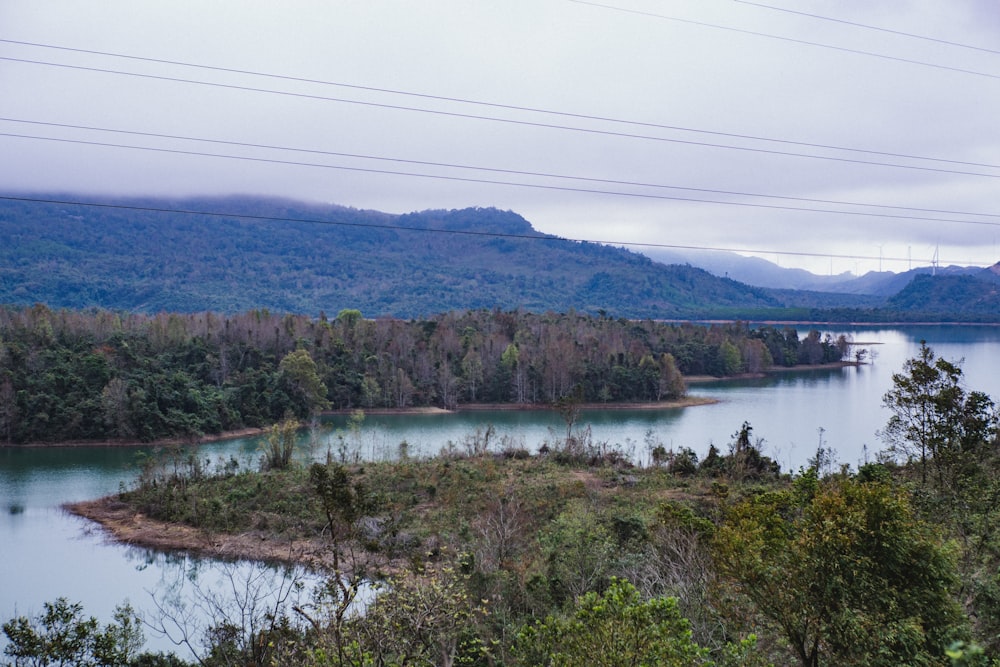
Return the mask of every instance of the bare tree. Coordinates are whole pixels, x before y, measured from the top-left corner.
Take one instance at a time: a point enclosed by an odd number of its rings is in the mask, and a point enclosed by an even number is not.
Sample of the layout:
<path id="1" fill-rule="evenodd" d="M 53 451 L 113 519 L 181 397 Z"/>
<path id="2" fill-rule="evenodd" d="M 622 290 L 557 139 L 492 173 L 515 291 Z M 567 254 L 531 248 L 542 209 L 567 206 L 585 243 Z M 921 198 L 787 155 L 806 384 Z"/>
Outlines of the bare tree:
<path id="1" fill-rule="evenodd" d="M 199 664 L 230 665 L 234 667 L 269 665 L 273 649 L 271 640 L 281 629 L 291 624 L 289 613 L 305 589 L 304 572 L 290 567 L 277 568 L 261 563 L 229 563 L 220 565 L 218 585 L 213 586 L 200 579 L 197 567 L 185 571 L 160 594 L 152 593 L 155 613 L 143 615 L 143 623 L 176 645 L 186 647 Z"/>

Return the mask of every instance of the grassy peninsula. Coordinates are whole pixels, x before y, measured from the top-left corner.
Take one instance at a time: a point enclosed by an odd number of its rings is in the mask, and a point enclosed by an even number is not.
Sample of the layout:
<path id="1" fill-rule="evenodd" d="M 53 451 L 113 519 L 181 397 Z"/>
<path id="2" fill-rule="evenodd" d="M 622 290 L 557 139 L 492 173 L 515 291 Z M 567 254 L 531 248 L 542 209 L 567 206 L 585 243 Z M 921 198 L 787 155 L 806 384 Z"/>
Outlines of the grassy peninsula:
<path id="1" fill-rule="evenodd" d="M 492 442 L 488 431 L 470 435 L 463 444 L 432 458 L 370 462 L 324 457 L 300 459 L 293 448 L 295 423 L 273 427 L 259 469 L 247 470 L 234 461 L 204 461 L 178 450 L 149 461 L 134 489 L 71 509 L 104 523 L 118 538 L 164 549 L 182 548 L 209 555 L 299 562 L 329 576 L 315 604 L 268 617 L 268 622 L 212 640 L 205 665 L 223 649 L 254 665 L 468 664 L 472 665 L 629 664 L 706 665 L 949 665 L 953 654 L 987 666 L 985 650 L 993 651 L 995 582 L 990 563 L 1000 563 L 1000 547 L 988 527 L 998 511 L 988 500 L 1000 485 L 994 409 L 974 393 L 951 396 L 967 417 L 994 415 L 979 424 L 977 446 L 898 466 L 887 457 L 854 471 L 833 469 L 821 450 L 810 467 L 789 475 L 761 453 L 750 423 L 741 425 L 725 453 L 713 447 L 701 461 L 691 450 L 671 451 L 653 442 L 645 465 L 570 428 L 565 439 L 534 453 Z M 362 588 L 374 580 L 385 587 L 361 616 L 349 611 Z"/>

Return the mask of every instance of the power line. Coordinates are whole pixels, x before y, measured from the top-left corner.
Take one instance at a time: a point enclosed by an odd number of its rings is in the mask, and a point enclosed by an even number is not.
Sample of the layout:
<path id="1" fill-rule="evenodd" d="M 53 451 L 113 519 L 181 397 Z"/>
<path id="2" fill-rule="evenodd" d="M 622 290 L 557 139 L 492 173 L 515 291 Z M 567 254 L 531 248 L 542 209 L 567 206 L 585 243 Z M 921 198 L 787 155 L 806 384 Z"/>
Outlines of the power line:
<path id="1" fill-rule="evenodd" d="M 895 56 L 857 49 L 778 35 L 695 20 L 682 18 L 640 10 L 632 9 L 585 0 L 567 0 L 570 2 L 618 12 L 643 16 L 732 32 L 782 41 L 854 54 L 878 58 L 901 63 L 923 66 L 948 71 L 993 79 L 1000 79 L 1000 74 L 996 74 Z"/>
<path id="2" fill-rule="evenodd" d="M 843 19 L 790 9 L 747 0 L 731 0 L 738 3 L 790 14 L 867 29 L 910 38 L 992 54 L 1000 55 L 1000 50 L 992 49 L 908 32 L 860 23 Z"/>
<path id="3" fill-rule="evenodd" d="M 920 171 L 992 178 L 1000 178 L 1000 174 L 996 174 L 864 160 L 776 150 L 661 137 L 656 136 L 579 127 L 431 109 L 334 97 L 221 83 L 84 66 L 0 56 L 0 60 L 78 70 L 197 85 L 249 92 L 273 94 L 297 98 L 327 101 L 393 110 L 410 111 L 450 117 L 504 123 L 513 125 L 562 130 L 604 136 L 645 140 L 693 146 L 716 148 L 787 157 L 795 157 Z M 996 165 L 982 165 L 992 168 L 1000 168 Z"/>
<path id="4" fill-rule="evenodd" d="M 522 170 L 497 168 L 451 163 L 447 163 L 301 148 L 158 133 L 1 117 L 0 121 L 41 126 L 121 134 L 136 136 L 216 144 L 222 145 L 379 161 L 477 171 L 615 185 L 674 190 L 712 194 L 825 204 L 930 213 L 1000 218 L 1000 213 L 983 213 L 833 200 L 713 189 L 579 176 Z M 144 147 L 93 142 L 103 146 L 144 149 Z M 951 219 L 906 217 L 910 219 L 949 222 L 957 222 Z M 22 138 L 37 138 L 32 136 L 0 133 L 0 136 L 12 136 Z M 225 156 L 214 154 L 204 154 L 211 157 L 227 157 L 240 160 L 242 156 Z M 61 138 L 39 138 L 59 142 Z M 310 166 L 310 163 L 293 163 L 302 166 Z"/>
<path id="5" fill-rule="evenodd" d="M 828 214 L 832 215 L 853 216 L 991 226 L 1000 226 L 1000 222 L 979 221 L 854 211 L 845 211 L 759 203 L 728 201 L 647 193 L 619 191 L 499 180 L 480 178 L 335 165 L 258 157 L 232 155 L 176 149 L 161 148 L 62 138 L 46 137 L 13 133 L 0 133 L 0 136 L 92 146 L 138 150 L 161 153 L 238 160 L 262 163 L 321 168 L 375 174 L 423 178 L 447 181 L 519 187 L 543 190 L 628 197 L 645 199 L 744 207 L 759 209 Z"/>
<path id="6" fill-rule="evenodd" d="M 14 40 L 0 38 L 0 43 L 11 44 L 147 62 L 274 79 L 425 99 L 514 111 L 540 114 L 584 120 L 732 138 L 838 151 L 860 153 L 885 157 L 908 159 L 977 167 L 1000 168 L 1000 165 L 843 146 L 812 142 L 799 141 L 739 133 L 726 132 L 570 112 L 500 103 L 361 85 L 235 68 L 230 68 L 180 61 Z M 57 63 L 0 57 L 0 59 L 59 67 L 74 67 Z M 141 76 L 145 75 L 121 71 L 95 69 L 99 71 L 122 75 Z M 210 82 L 175 79 L 182 82 L 214 85 Z M 248 89 L 256 92 L 285 93 L 264 89 Z M 319 98 L 349 103 L 354 101 L 335 98 Z M 432 112 L 428 110 L 389 106 L 406 110 Z M 505 120 L 488 117 L 468 116 L 488 120 Z M 657 139 L 636 134 L 635 138 Z M 576 129 L 560 126 L 552 126 L 558 129 Z"/>
<path id="7" fill-rule="evenodd" d="M 205 211 L 159 207 L 50 199 L 5 195 L 0 195 L 0 200 L 33 203 L 91 207 L 96 208 L 126 210 L 155 213 L 164 213 L 197 216 L 209 216 L 270 222 L 285 222 L 387 230 L 459 235 L 544 241 L 589 243 L 612 246 L 639 247 L 686 250 L 716 251 L 740 253 L 772 254 L 788 256 L 862 260 L 907 261 L 914 258 L 839 254 L 796 251 L 784 251 L 711 246 L 580 239 L 574 239 L 539 233 L 535 235 L 465 230 L 420 228 L 401 225 L 366 223 L 357 223 L 316 219 L 244 214 L 220 211 Z M 981 262 L 964 262 L 969 265 L 981 264 Z M 918 259 L 918 263 L 931 261 Z"/>

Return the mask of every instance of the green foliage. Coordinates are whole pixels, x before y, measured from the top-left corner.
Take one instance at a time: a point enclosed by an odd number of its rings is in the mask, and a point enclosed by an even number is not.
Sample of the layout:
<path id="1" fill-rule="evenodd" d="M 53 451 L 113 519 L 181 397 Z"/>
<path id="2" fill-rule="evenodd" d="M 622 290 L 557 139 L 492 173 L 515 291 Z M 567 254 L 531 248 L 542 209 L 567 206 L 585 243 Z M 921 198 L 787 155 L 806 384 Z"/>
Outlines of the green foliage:
<path id="1" fill-rule="evenodd" d="M 292 415 L 303 420 L 328 407 L 344 409 L 438 405 L 453 408 L 465 400 L 501 403 L 553 404 L 570 396 L 576 404 L 604 402 L 651 402 L 682 398 L 686 390 L 682 374 L 718 374 L 761 369 L 767 355 L 759 336 L 775 338 L 769 327 L 751 330 L 742 324 L 705 326 L 587 317 L 582 315 L 491 310 L 453 312 L 413 321 L 343 316 L 333 321 L 255 311 L 234 316 L 159 314 L 155 316 L 50 310 L 38 305 L 30 309 L 0 308 L 0 439 L 13 442 L 116 439 L 147 441 L 169 438 L 197 441 L 204 434 L 272 424 Z M 798 344 L 797 333 L 777 334 L 783 345 Z M 824 356 L 837 349 L 823 340 Z"/>
<path id="2" fill-rule="evenodd" d="M 270 470 L 259 474 L 241 469 L 235 460 L 219 461 L 215 465 L 181 449 L 167 449 L 147 459 L 135 488 L 119 495 L 120 499 L 152 518 L 189 525 L 211 531 L 238 532 L 261 530 L 271 534 L 281 534 L 289 530 L 320 531 L 323 527 L 322 513 L 315 498 L 309 491 L 307 472 L 296 465 L 283 470 Z"/>
<path id="3" fill-rule="evenodd" d="M 608 528 L 594 520 L 593 509 L 584 501 L 572 501 L 538 537 L 545 566 L 545 576 L 552 603 L 557 606 L 588 591 L 604 589 L 611 575 L 618 552 L 614 537 Z"/>
<path id="4" fill-rule="evenodd" d="M 0 283 L 0 302 L 19 304 L 46 303 L 54 307 L 187 312 L 212 311 L 231 313 L 262 307 L 277 312 L 317 313 L 332 302 L 378 316 L 416 317 L 453 310 L 524 307 L 533 311 L 578 309 L 595 314 L 600 307 L 628 317 L 698 317 L 720 306 L 743 309 L 783 306 L 782 301 L 765 290 L 718 278 L 691 266 L 666 266 L 634 252 L 605 245 L 561 240 L 540 233 L 516 213 L 487 208 L 421 212 L 401 216 L 253 197 L 180 202 L 183 208 L 282 218 L 319 219 L 341 224 L 320 225 L 289 221 L 279 224 L 221 216 L 198 216 L 11 201 L 0 202 L 0 238 L 21 239 L 0 249 L 6 280 Z M 545 240 L 483 238 L 482 232 L 508 230 Z M 170 209 L 179 202 L 145 201 L 146 206 Z M 473 231 L 477 234 L 427 234 L 425 230 Z"/>
<path id="5" fill-rule="evenodd" d="M 1000 660 L 996 659 L 990 660 L 982 647 L 974 643 L 968 643 L 961 641 L 956 641 L 944 651 L 951 662 L 952 667 L 996 667 L 1000 664 Z"/>
<path id="6" fill-rule="evenodd" d="M 374 509 L 363 485 L 359 482 L 352 482 L 348 470 L 342 465 L 330 461 L 325 464 L 313 463 L 309 469 L 309 481 L 319 500 L 327 521 L 327 527 L 335 538 L 342 533 L 349 532 L 364 512 Z"/>
<path id="7" fill-rule="evenodd" d="M 596 667 L 623 667 L 633 665 L 667 667 L 685 667 L 708 663 L 707 652 L 692 641 L 689 624 L 680 616 L 675 598 L 641 599 L 638 591 L 627 581 L 615 579 L 602 595 L 592 591 L 578 597 L 566 614 L 554 615 L 527 625 L 519 631 L 515 648 L 516 664 L 533 666 L 570 667 L 585 665 Z"/>
<path id="8" fill-rule="evenodd" d="M 918 508 L 930 520 L 943 526 L 959 548 L 959 566 L 963 584 L 962 599 L 980 647 L 995 657 L 1000 652 L 1000 580 L 996 575 L 1000 560 L 1000 543 L 994 530 L 1000 517 L 997 500 L 1000 495 L 1000 459 L 998 453 L 997 410 L 992 400 L 983 393 L 964 389 L 960 365 L 937 357 L 926 344 L 922 343 L 919 356 L 906 362 L 902 373 L 893 374 L 893 386 L 884 396 L 884 403 L 893 413 L 882 435 L 897 456 L 913 463 L 900 469 L 900 474 L 917 480 L 915 496 Z"/>
<path id="9" fill-rule="evenodd" d="M 980 392 L 967 392 L 961 385 L 962 370 L 959 365 L 936 357 L 923 340 L 919 357 L 906 361 L 903 372 L 893 374 L 893 387 L 883 396 L 883 403 L 893 414 L 881 434 L 895 453 L 909 460 L 919 460 L 922 482 L 927 482 L 928 467 L 933 468 L 932 480 L 939 491 L 957 486 L 961 477 L 977 466 L 978 462 L 997 438 L 998 418 L 993 400 Z"/>
<path id="10" fill-rule="evenodd" d="M 456 665 L 484 665 L 490 653 L 488 643 L 481 635 L 481 624 L 488 615 L 488 601 L 473 599 L 468 590 L 467 577 L 448 564 L 438 566 L 427 565 L 416 571 L 392 578 L 365 613 L 365 618 L 353 621 L 355 633 L 362 651 L 371 656 L 372 664 Z"/>
<path id="11" fill-rule="evenodd" d="M 997 293 L 995 282 L 968 275 L 917 275 L 905 288 L 889 299 L 888 304 L 892 308 L 920 313 L 945 313 L 967 317 L 995 315 L 1000 307 L 1000 298 Z"/>
<path id="12" fill-rule="evenodd" d="M 44 612 L 34 618 L 20 616 L 3 623 L 3 631 L 9 643 L 3 653 L 13 659 L 12 667 L 30 667 L 50 665 L 61 665 L 79 667 L 127 667 L 138 655 L 145 640 L 139 622 L 132 608 L 126 604 L 115 609 L 113 622 L 102 628 L 95 617 L 83 617 L 83 607 L 78 603 L 71 603 L 65 597 L 44 604 Z"/>
<path id="13" fill-rule="evenodd" d="M 964 621 L 950 591 L 958 580 L 953 551 L 943 544 L 932 528 L 917 517 L 904 492 L 889 485 L 846 478 L 826 481 L 813 493 L 770 492 L 732 505 L 714 538 L 716 562 L 720 572 L 736 581 L 741 591 L 783 635 L 802 667 L 830 664 L 885 666 L 939 664 L 944 647 L 964 633 Z"/>
<path id="14" fill-rule="evenodd" d="M 261 464 L 263 470 L 282 470 L 290 466 L 295 449 L 301 424 L 297 420 L 289 419 L 272 426 L 261 446 L 263 454 Z"/>
<path id="15" fill-rule="evenodd" d="M 306 349 L 300 348 L 287 354 L 279 364 L 279 379 L 289 385 L 290 392 L 297 401 L 300 417 L 310 416 L 331 405 L 327 397 L 327 388 L 319 376 L 316 363 Z"/>

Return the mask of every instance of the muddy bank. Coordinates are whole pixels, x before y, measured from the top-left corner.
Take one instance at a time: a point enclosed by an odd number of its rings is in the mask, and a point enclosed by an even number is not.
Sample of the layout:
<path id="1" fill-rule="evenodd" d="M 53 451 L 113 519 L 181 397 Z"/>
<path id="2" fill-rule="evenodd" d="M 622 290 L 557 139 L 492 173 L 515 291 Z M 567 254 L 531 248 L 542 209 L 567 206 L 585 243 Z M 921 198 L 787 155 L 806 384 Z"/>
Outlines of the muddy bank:
<path id="1" fill-rule="evenodd" d="M 62 507 L 70 513 L 98 523 L 112 541 L 167 552 L 184 552 L 196 556 L 227 560 L 249 560 L 265 562 L 302 565 L 315 570 L 330 570 L 333 565 L 328 541 L 300 539 L 288 540 L 258 531 L 236 534 L 209 533 L 189 526 L 155 520 L 137 512 L 114 496 L 68 504 Z"/>

